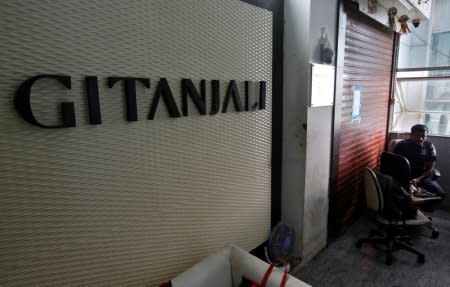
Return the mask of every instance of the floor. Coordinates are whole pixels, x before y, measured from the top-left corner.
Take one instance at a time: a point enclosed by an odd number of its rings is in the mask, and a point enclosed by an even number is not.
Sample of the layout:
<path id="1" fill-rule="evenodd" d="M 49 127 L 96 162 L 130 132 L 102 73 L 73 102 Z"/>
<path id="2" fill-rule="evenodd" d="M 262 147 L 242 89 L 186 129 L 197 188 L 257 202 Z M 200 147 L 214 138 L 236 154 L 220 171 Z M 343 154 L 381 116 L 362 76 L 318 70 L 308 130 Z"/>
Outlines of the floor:
<path id="1" fill-rule="evenodd" d="M 384 253 L 381 246 L 376 248 L 369 244 L 364 244 L 360 250 L 354 246 L 358 238 L 366 237 L 369 230 L 374 224 L 365 215 L 349 228 L 346 233 L 324 250 L 314 259 L 304 266 L 299 266 L 290 273 L 313 286 L 322 287 L 330 286 L 337 287 L 341 286 L 345 287 L 362 286 L 368 287 L 372 286 L 413 287 L 417 286 L 438 287 L 450 286 L 450 207 L 445 209 L 435 210 L 431 215 L 433 219 L 433 224 L 438 228 L 440 233 L 438 239 L 432 239 L 430 230 L 423 227 L 410 229 L 410 235 L 416 249 L 422 251 L 425 255 L 425 264 L 418 264 L 416 255 L 399 249 L 393 253 L 394 260 L 391 266 L 386 265 Z"/>

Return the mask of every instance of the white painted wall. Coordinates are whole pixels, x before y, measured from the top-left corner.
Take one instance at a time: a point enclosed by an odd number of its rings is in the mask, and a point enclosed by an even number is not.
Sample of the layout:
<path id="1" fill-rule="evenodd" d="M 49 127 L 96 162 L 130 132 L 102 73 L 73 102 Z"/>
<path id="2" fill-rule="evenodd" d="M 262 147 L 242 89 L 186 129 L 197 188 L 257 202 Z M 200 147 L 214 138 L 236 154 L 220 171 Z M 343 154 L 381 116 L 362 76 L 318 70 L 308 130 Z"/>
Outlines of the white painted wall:
<path id="1" fill-rule="evenodd" d="M 310 93 L 310 63 L 319 61 L 318 45 L 320 39 L 322 26 L 327 28 L 328 38 L 334 51 L 336 51 L 335 40 L 337 28 L 337 2 L 326 0 L 305 1 L 285 0 L 284 86 L 283 153 L 282 218 L 294 226 L 298 235 L 295 250 L 295 255 L 303 257 L 303 263 L 308 261 L 326 246 L 328 215 L 328 187 L 331 152 L 332 106 L 316 108 L 308 108 Z"/>
<path id="2" fill-rule="evenodd" d="M 326 247 L 327 241 L 328 212 L 329 208 L 329 183 L 330 173 L 331 151 L 332 118 L 333 106 L 322 107 L 308 108 L 307 112 L 308 118 L 306 161 L 305 182 L 305 205 L 303 225 L 304 225 L 303 242 L 303 248 L 302 253 L 305 261 L 312 259 L 319 251 Z"/>
<path id="3" fill-rule="evenodd" d="M 309 89 L 309 65 L 310 49 L 309 45 L 310 31 L 310 0 L 301 1 L 291 0 L 285 0 L 285 7 L 284 49 L 283 110 L 283 160 L 282 183 L 282 218 L 294 227 L 298 235 L 295 244 L 295 256 L 302 256 L 302 235 L 305 231 L 303 225 L 304 213 L 306 151 L 306 130 L 301 126 L 307 122 L 306 106 Z"/>

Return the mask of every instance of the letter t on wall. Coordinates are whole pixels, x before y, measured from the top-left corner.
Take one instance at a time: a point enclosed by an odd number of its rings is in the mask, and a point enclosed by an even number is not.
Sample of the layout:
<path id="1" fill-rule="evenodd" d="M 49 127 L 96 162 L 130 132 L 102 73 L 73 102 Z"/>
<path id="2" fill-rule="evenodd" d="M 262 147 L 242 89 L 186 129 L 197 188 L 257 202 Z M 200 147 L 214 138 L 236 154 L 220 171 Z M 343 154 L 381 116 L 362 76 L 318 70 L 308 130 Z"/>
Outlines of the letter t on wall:
<path id="1" fill-rule="evenodd" d="M 139 78 L 117 77 L 108 77 L 108 84 L 111 89 L 119 81 L 123 80 L 125 85 L 125 93 L 127 108 L 127 121 L 137 121 L 137 114 L 136 91 L 136 81 L 142 82 L 146 88 L 150 88 L 150 79 L 146 78 Z"/>

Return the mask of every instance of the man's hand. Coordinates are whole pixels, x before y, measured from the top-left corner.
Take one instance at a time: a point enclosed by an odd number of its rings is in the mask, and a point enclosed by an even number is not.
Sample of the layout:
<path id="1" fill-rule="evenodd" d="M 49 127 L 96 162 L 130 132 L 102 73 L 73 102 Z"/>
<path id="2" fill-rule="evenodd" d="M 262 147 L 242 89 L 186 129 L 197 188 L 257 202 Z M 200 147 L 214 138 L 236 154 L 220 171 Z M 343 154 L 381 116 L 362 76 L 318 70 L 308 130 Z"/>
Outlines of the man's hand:
<path id="1" fill-rule="evenodd" d="M 410 180 L 410 184 L 414 186 L 418 186 L 417 185 L 420 180 L 416 178 L 414 178 Z"/>

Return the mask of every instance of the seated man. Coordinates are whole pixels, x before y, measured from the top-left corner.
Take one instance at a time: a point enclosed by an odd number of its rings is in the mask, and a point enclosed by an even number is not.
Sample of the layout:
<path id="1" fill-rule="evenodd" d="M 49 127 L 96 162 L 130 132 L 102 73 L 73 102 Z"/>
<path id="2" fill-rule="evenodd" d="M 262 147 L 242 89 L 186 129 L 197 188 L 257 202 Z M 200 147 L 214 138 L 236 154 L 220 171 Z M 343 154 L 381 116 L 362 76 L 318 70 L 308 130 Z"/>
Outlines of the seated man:
<path id="1" fill-rule="evenodd" d="M 401 155 L 407 158 L 410 164 L 411 170 L 411 179 L 410 184 L 421 187 L 437 196 L 441 197 L 443 200 L 446 196 L 446 193 L 438 183 L 433 178 L 437 154 L 436 149 L 433 144 L 427 141 L 426 140 L 428 129 L 425 125 L 417 124 L 412 127 L 411 130 L 410 138 L 402 141 L 397 144 L 394 150 L 394 153 Z"/>

